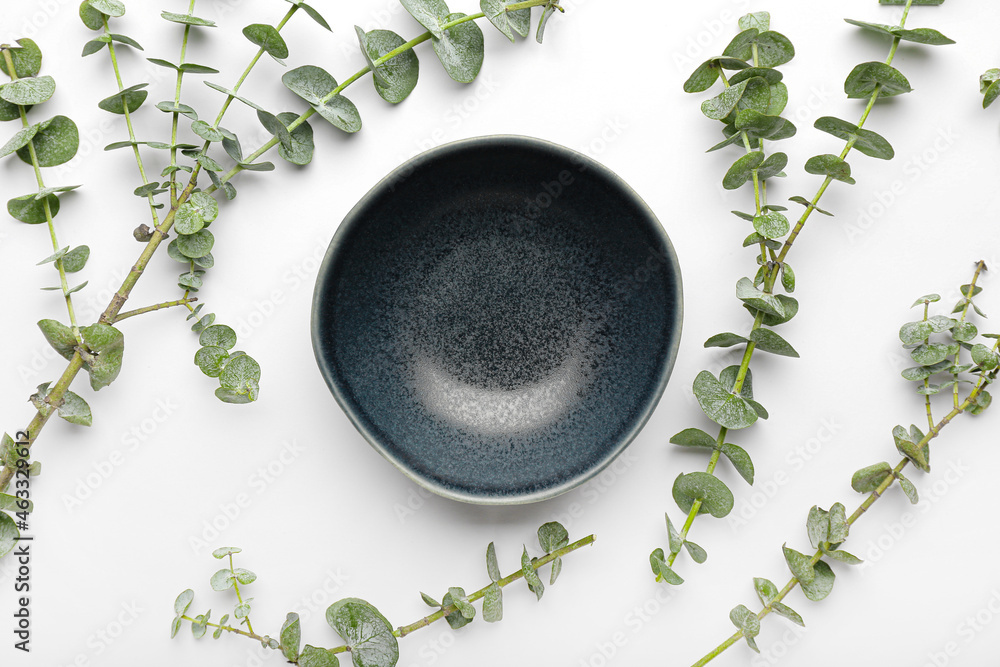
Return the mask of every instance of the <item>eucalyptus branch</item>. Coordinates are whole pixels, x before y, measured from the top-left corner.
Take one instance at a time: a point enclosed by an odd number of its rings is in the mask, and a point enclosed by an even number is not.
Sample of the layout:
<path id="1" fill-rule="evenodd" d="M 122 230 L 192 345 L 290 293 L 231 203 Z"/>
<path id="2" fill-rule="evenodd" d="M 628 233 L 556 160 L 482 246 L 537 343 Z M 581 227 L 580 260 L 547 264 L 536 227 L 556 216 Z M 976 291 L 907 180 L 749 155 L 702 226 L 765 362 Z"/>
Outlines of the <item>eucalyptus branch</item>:
<path id="1" fill-rule="evenodd" d="M 741 143 L 746 152 L 730 168 L 722 181 L 725 189 L 736 189 L 753 182 L 755 214 L 732 211 L 738 217 L 752 223 L 754 231 L 745 240 L 743 246 L 760 248 L 756 259 L 759 269 L 754 279 L 742 278 L 736 286 L 737 297 L 754 317 L 749 334 L 721 333 L 706 340 L 705 347 L 745 346 L 740 364 L 727 367 L 718 377 L 709 371 L 700 372 L 692 388 L 704 413 L 720 427 L 715 437 L 698 428 L 687 429 L 670 438 L 673 444 L 712 450 L 706 471 L 680 475 L 674 482 L 673 498 L 687 515 L 679 533 L 666 515 L 670 554 L 655 548 L 649 562 L 657 580 L 679 585 L 684 580 L 671 568 L 683 547 L 699 564 L 707 558 L 705 550 L 687 539 L 697 515 L 707 512 L 720 519 L 731 513 L 735 502 L 732 492 L 715 474 L 718 461 L 724 455 L 750 485 L 755 473 L 750 455 L 739 446 L 725 441 L 731 431 L 743 429 L 768 416 L 766 409 L 754 400 L 750 365 L 756 350 L 798 358 L 794 347 L 772 329 L 794 318 L 800 305 L 793 297 L 775 292 L 779 281 L 786 294 L 795 290 L 795 274 L 785 259 L 814 210 L 832 216 L 817 206 L 834 180 L 854 184 L 846 158 L 853 148 L 873 158 L 888 160 L 895 156 L 890 143 L 881 136 L 863 128 L 878 99 L 911 91 L 907 79 L 891 65 L 902 40 L 937 46 L 954 43 L 936 30 L 904 28 L 913 0 L 907 1 L 898 27 L 848 20 L 850 24 L 893 37 L 886 61 L 859 64 L 848 76 L 844 87 L 849 98 L 867 100 L 857 125 L 830 116 L 817 119 L 815 127 L 846 142 L 839 155 L 825 154 L 808 159 L 805 172 L 825 177 L 812 199 L 796 196 L 789 200 L 807 207 L 793 228 L 783 213 L 785 207 L 766 204 L 766 180 L 783 174 L 788 158 L 783 152 L 765 156 L 764 141 L 789 138 L 797 132 L 793 124 L 780 116 L 789 96 L 775 67 L 791 60 L 795 51 L 787 37 L 770 30 L 770 16 L 763 11 L 739 19 L 740 31 L 720 57 L 710 59 L 697 68 L 684 85 L 685 92 L 705 92 L 720 78 L 726 89 L 701 105 L 704 115 L 723 122 L 726 139 L 709 150 Z M 728 79 L 724 70 L 736 70 Z"/>
<path id="2" fill-rule="evenodd" d="M 211 83 L 207 84 L 228 95 L 213 125 L 198 120 L 196 111 L 179 100 L 183 73 L 213 73 L 217 70 L 186 61 L 189 30 L 215 26 L 214 22 L 192 15 L 194 2 L 190 0 L 188 14 L 161 13 L 163 19 L 184 26 L 180 65 L 153 59 L 154 64 L 178 70 L 173 99 L 156 106 L 171 116 L 171 143 L 138 141 L 131 116 L 146 100 L 145 84 L 124 87 L 114 45 L 142 48 L 135 39 L 111 32 L 109 21 L 126 14 L 122 0 L 85 0 L 79 10 L 84 25 L 101 34 L 84 46 L 84 56 L 108 47 L 118 91 L 98 104 L 102 109 L 125 116 L 129 140 L 111 144 L 105 149 L 131 148 L 143 183 L 134 193 L 148 199 L 154 226 L 140 225 L 133 233 L 145 246 L 96 323 L 79 328 L 71 311 L 69 327 L 51 319 L 38 323 L 47 340 L 69 363 L 56 383 L 44 383 L 32 398 L 36 411 L 16 452 L 29 452 L 53 412 L 74 423 L 90 425 L 90 408 L 82 398 L 68 390 L 79 372 L 86 369 L 93 389 L 103 388 L 118 378 L 124 351 L 124 335 L 112 325 L 135 315 L 176 305 L 190 306 L 205 270 L 214 263 L 210 252 L 215 238 L 207 229 L 220 211 L 212 193 L 220 189 L 229 200 L 237 195 L 233 185 L 216 174 L 223 169 L 207 152 L 218 141 L 241 170 L 273 170 L 271 163 L 250 163 L 277 144 L 281 158 L 300 166 L 311 161 L 314 146 L 307 118 L 316 113 L 343 131 L 356 133 L 361 127 L 358 109 L 338 92 L 370 71 L 380 96 L 395 104 L 403 99 L 416 87 L 416 59 L 411 46 L 429 40 L 442 47 L 437 55 L 452 78 L 468 83 L 477 77 L 483 58 L 483 36 L 473 21 L 485 16 L 513 42 L 515 33 L 528 36 L 531 6 L 544 8 L 536 39 L 541 40 L 546 20 L 559 6 L 554 0 L 533 0 L 510 7 L 504 0 L 481 0 L 482 14 L 455 20 L 440 1 L 405 0 L 404 4 L 430 31 L 409 44 L 387 29 L 358 34 L 370 66 L 340 87 L 319 67 L 301 67 L 286 74 L 282 82 L 312 105 L 307 114 L 271 114 L 238 94 L 238 90 L 264 52 L 280 60 L 288 50 L 278 31 L 300 9 L 326 30 L 331 28 L 316 10 L 301 0 L 296 0 L 277 26 L 248 25 L 242 34 L 259 49 L 232 91 Z M 205 374 L 220 380 L 216 395 L 225 402 L 245 403 L 256 399 L 261 368 L 247 354 L 233 350 L 237 337 L 230 327 L 214 324 L 215 314 L 200 315 L 201 303 L 187 316 L 198 318 L 192 327 L 199 335 L 200 348 L 194 360 Z M 40 105 L 52 96 L 55 86 L 51 77 L 37 77 L 42 55 L 32 40 L 19 40 L 20 48 L 6 49 L 16 68 L 15 75 L 30 78 L 0 86 L 0 121 L 17 118 L 17 106 Z M 172 230 L 178 236 L 168 244 L 168 254 L 189 266 L 178 282 L 186 290 L 182 299 L 122 313 L 123 307 L 158 249 Z M 251 160 L 244 159 L 236 135 L 218 125 L 233 99 L 252 106 L 265 128 L 276 137 Z M 56 195 L 77 186 L 50 188 L 8 202 L 8 210 L 22 222 L 39 223 L 57 214 L 59 199 Z M 79 136 L 71 120 L 59 116 L 34 128 L 40 138 L 47 129 L 47 149 L 57 165 L 72 158 L 79 145 Z M 170 160 L 162 175 L 170 178 L 163 186 L 148 179 L 139 146 L 170 151 Z M 0 492 L 7 490 L 18 466 L 12 439 L 4 434 L 0 448 Z M 1 557 L 15 545 L 18 533 L 13 518 L 0 511 Z M 178 143 L 179 115 L 192 118 L 191 131 L 205 141 L 202 146 Z M 4 146 L 5 155 L 33 144 L 37 152 L 41 144 L 28 128 Z M 48 261 L 86 261 L 82 249 L 75 249 Z M 169 191 L 169 206 L 160 218 L 154 197 Z M 176 173 L 182 170 L 191 172 L 186 186 L 178 192 Z M 214 182 L 208 189 L 198 189 L 198 178 L 205 171 Z M 178 164 L 177 151 L 193 160 L 192 166 Z M 394 58 L 392 71 L 384 65 Z"/>
<path id="3" fill-rule="evenodd" d="M 798 586 L 811 601 L 823 600 L 832 591 L 836 574 L 824 558 L 852 565 L 861 564 L 860 559 L 840 548 L 849 536 L 849 530 L 896 482 L 913 505 L 920 501 L 916 486 L 902 473 L 910 463 L 924 472 L 930 472 L 930 444 L 950 422 L 962 414 L 979 415 L 991 405 L 992 397 L 985 388 L 996 380 L 1000 367 L 1000 334 L 981 334 L 984 338 L 994 340 L 990 346 L 972 342 L 980 335 L 976 326 L 967 320 L 969 306 L 979 312 L 972 299 L 982 291 L 976 284 L 986 267 L 980 260 L 970 283 L 960 287 L 962 297 L 951 312 L 961 314 L 957 319 L 945 316 L 928 317 L 928 305 L 941 299 L 935 294 L 923 296 L 912 305 L 925 307 L 923 319 L 902 325 L 899 338 L 918 366 L 902 371 L 903 378 L 920 384 L 918 394 L 930 395 L 947 392 L 953 386 L 966 382 L 973 384 L 969 393 L 936 423 L 927 407 L 931 427 L 925 435 L 915 424 L 909 430 L 897 425 L 892 433 L 897 450 L 904 456 L 895 466 L 882 462 L 858 470 L 850 481 L 853 490 L 869 495 L 849 517 L 843 504 L 837 502 L 827 511 L 814 506 L 809 512 L 806 526 L 810 542 L 815 551 L 810 557 L 783 545 L 783 553 L 792 576 L 780 591 L 769 579 L 755 578 L 754 586 L 762 605 L 760 611 L 754 613 L 742 604 L 730 611 L 730 618 L 738 630 L 692 666 L 702 667 L 743 638 L 756 651 L 755 638 L 760 630 L 760 621 L 773 612 L 803 626 L 803 618 L 784 603 L 785 598 Z M 941 384 L 931 384 L 927 380 L 939 374 L 953 378 Z M 971 363 L 962 365 L 961 350 L 970 352 Z M 935 335 L 948 336 L 944 343 L 933 339 Z"/>
<path id="4" fill-rule="evenodd" d="M 118 314 L 113 321 L 116 323 L 128 318 L 147 313 L 178 306 L 186 306 L 198 300 L 196 297 L 186 297 L 181 299 L 157 304 L 141 308 Z"/>
<path id="5" fill-rule="evenodd" d="M 171 627 L 171 637 L 176 636 L 184 621 L 189 621 L 195 639 L 204 638 L 209 628 L 214 628 L 213 637 L 217 639 L 225 632 L 257 640 L 265 647 L 280 651 L 289 662 L 304 667 L 337 667 L 336 654 L 352 652 L 356 663 L 372 667 L 395 667 L 399 658 L 398 639 L 443 619 L 456 630 L 472 622 L 477 613 L 473 603 L 483 599 L 482 616 L 486 622 L 499 622 L 503 616 L 503 588 L 523 578 L 539 601 L 546 589 L 539 575 L 542 566 L 551 565 L 549 584 L 554 584 L 560 574 L 564 557 L 596 540 L 593 534 L 570 544 L 567 530 L 560 523 L 550 522 L 540 527 L 537 534 L 544 556 L 531 558 L 525 546 L 522 553 L 520 568 L 507 576 L 501 576 L 494 545 L 490 542 L 486 551 L 486 566 L 491 583 L 468 595 L 459 587 L 450 587 L 440 602 L 421 592 L 424 603 L 438 610 L 409 624 L 393 628 L 387 619 L 371 604 L 358 598 L 350 598 L 333 603 L 326 611 L 327 621 L 346 643 L 332 648 L 318 648 L 308 645 L 300 649 L 301 629 L 298 614 L 290 612 L 276 638 L 255 633 L 249 621 L 250 599 L 244 600 L 239 591 L 239 584 L 249 585 L 258 578 L 252 571 L 234 567 L 232 555 L 242 550 L 232 547 L 219 549 L 212 553 L 216 559 L 229 557 L 229 568 L 218 570 L 211 579 L 212 588 L 217 591 L 235 590 L 238 602 L 232 616 L 240 621 L 236 626 L 229 624 L 228 613 L 217 623 L 210 621 L 210 612 L 192 617 L 187 614 L 195 593 L 190 589 L 183 591 L 175 602 L 175 615 Z"/>

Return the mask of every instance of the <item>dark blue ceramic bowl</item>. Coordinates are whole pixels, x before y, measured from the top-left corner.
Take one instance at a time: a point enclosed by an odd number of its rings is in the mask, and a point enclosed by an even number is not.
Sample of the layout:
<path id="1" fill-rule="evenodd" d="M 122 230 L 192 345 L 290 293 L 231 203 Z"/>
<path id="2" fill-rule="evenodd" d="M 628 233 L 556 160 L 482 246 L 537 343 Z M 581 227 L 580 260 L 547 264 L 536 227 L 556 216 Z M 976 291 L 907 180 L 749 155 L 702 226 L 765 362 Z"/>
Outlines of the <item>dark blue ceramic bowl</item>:
<path id="1" fill-rule="evenodd" d="M 483 504 L 525 503 L 552 497 L 592 478 L 619 455 L 647 421 L 663 391 L 677 352 L 681 329 L 682 299 L 680 270 L 668 237 L 644 202 L 611 171 L 579 153 L 536 139 L 501 135 L 455 142 L 418 156 L 385 178 L 351 211 L 334 236 L 319 275 L 313 303 L 312 340 L 318 364 L 337 401 L 367 441 L 408 476 L 442 496 Z"/>

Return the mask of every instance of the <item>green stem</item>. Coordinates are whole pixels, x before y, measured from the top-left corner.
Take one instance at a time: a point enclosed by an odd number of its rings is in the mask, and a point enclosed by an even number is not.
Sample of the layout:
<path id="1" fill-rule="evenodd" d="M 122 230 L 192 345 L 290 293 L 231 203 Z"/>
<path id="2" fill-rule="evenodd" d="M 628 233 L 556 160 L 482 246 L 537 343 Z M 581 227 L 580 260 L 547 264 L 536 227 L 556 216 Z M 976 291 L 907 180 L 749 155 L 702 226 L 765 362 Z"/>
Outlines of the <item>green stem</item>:
<path id="1" fill-rule="evenodd" d="M 981 372 L 976 385 L 963 402 L 956 406 L 939 422 L 931 427 L 929 431 L 916 445 L 920 450 L 940 434 L 944 427 L 974 404 L 987 385 L 995 380 L 1000 369 L 995 369 L 989 372 Z M 903 458 L 847 519 L 847 524 L 851 526 L 874 505 L 877 500 L 893 485 L 910 462 L 909 458 Z M 773 602 L 781 602 L 801 582 L 793 575 L 786 584 L 772 600 L 757 613 L 758 620 L 762 620 L 773 611 Z M 702 667 L 733 645 L 743 637 L 743 631 L 739 630 L 691 666 Z M 975 274 L 970 287 L 970 293 L 985 266 L 984 262 L 978 262 Z M 810 561 L 813 566 L 825 555 L 822 549 L 817 549 Z M 1000 347 L 1000 339 L 994 345 L 994 351 Z"/>
<path id="2" fill-rule="evenodd" d="M 177 167 L 177 149 L 178 131 L 180 112 L 174 111 L 171 115 L 171 134 L 170 167 Z M 179 65 L 183 65 L 185 61 L 187 48 L 192 25 L 185 25 L 182 38 Z M 184 71 L 177 69 L 174 102 L 174 108 L 179 107 Z M 170 199 L 172 207 L 176 202 L 177 188 L 177 172 L 175 168 L 170 173 L 169 179 L 170 185 Z M 190 0 L 188 14 L 193 14 L 195 7 L 196 0 Z"/>
<path id="3" fill-rule="evenodd" d="M 188 306 L 189 304 L 198 301 L 197 297 L 186 297 L 181 299 L 157 304 L 133 310 L 119 314 L 114 319 L 115 324 L 125 319 L 139 315 L 160 310 L 178 306 Z"/>
<path id="4" fill-rule="evenodd" d="M 84 345 L 76 317 L 75 310 L 62 257 L 54 262 L 60 277 L 60 284 L 68 314 L 71 329 L 78 345 Z M 45 218 L 53 250 L 58 251 L 60 247 L 49 202 L 47 195 L 42 201 Z M 39 192 L 46 187 L 41 171 L 40 164 L 33 140 L 28 142 L 27 147 Z M 13 82 L 18 79 L 14 63 L 8 49 L 2 49 L 3 57 L 10 77 Z M 23 106 L 17 105 L 18 111 L 23 127 L 29 127 L 26 110 Z"/>
<path id="5" fill-rule="evenodd" d="M 374 66 L 378 67 L 399 55 L 411 50 L 418 45 L 431 39 L 431 32 L 426 32 L 421 35 L 408 41 L 377 59 L 373 61 Z M 366 74 L 371 72 L 371 68 L 366 66 L 341 83 L 318 102 L 324 104 L 343 91 Z M 275 136 L 247 156 L 243 163 L 252 163 L 279 144 L 279 140 Z M 485 14 L 481 12 L 441 24 L 441 30 L 445 31 L 467 22 L 485 18 Z M 311 107 L 286 126 L 290 133 L 316 113 Z M 220 184 L 228 182 L 245 169 L 241 164 L 237 164 L 220 177 Z M 550 0 L 528 0 L 515 6 L 519 9 L 547 5 Z M 205 189 L 205 193 L 212 193 L 219 188 L 214 184 Z M 507 5 L 507 11 L 514 11 L 515 5 Z"/>

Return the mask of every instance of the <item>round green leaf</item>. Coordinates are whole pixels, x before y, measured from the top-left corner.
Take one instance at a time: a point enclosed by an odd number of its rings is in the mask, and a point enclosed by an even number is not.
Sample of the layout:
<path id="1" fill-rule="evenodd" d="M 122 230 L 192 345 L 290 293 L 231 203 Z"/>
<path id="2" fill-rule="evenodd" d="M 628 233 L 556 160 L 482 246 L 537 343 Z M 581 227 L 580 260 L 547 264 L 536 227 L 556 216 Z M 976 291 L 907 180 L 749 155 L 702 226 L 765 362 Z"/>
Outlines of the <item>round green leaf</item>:
<path id="1" fill-rule="evenodd" d="M 250 400 L 256 400 L 258 385 L 261 373 L 260 368 L 256 361 L 244 354 L 231 359 L 226 365 L 220 375 L 221 388 L 237 395 L 245 396 Z"/>
<path id="2" fill-rule="evenodd" d="M 195 353 L 194 362 L 204 374 L 210 377 L 219 377 L 229 357 L 227 350 L 220 347 L 202 347 Z"/>
<path id="3" fill-rule="evenodd" d="M 13 63 L 17 78 L 35 77 L 41 70 L 42 54 L 36 43 L 28 38 L 21 38 L 16 41 L 19 46 L 7 49 Z M 6 75 L 10 75 L 5 59 L 0 55 L 0 70 Z"/>
<path id="4" fill-rule="evenodd" d="M 282 626 L 279 636 L 281 645 L 281 652 L 289 662 L 295 662 L 299 655 L 299 649 L 301 638 L 301 630 L 299 614 L 291 612 L 286 615 L 286 619 Z"/>
<path id="5" fill-rule="evenodd" d="M 721 72 L 721 68 L 715 60 L 708 60 L 700 65 L 690 76 L 684 84 L 683 90 L 688 93 L 702 92 L 709 89 L 719 78 Z"/>
<path id="6" fill-rule="evenodd" d="M 66 163 L 76 155 L 79 145 L 79 132 L 76 123 L 66 116 L 58 115 L 41 123 L 37 133 L 31 141 L 40 167 L 52 167 Z M 27 164 L 31 164 L 31 157 L 27 145 L 17 151 L 18 157 Z"/>
<path id="7" fill-rule="evenodd" d="M 97 105 L 103 110 L 112 113 L 122 115 L 127 111 L 131 113 L 138 109 L 146 99 L 148 95 L 147 91 L 141 89 L 146 87 L 149 83 L 142 83 L 130 87 L 123 90 L 100 101 Z"/>
<path id="8" fill-rule="evenodd" d="M 779 238 L 787 234 L 790 229 L 790 224 L 786 217 L 780 213 L 774 212 L 768 212 L 758 216 L 754 217 L 753 222 L 754 229 L 764 238 L 773 239 Z"/>
<path id="9" fill-rule="evenodd" d="M 66 273 L 74 273 L 83 269 L 89 259 L 90 253 L 89 246 L 83 245 L 70 250 L 67 254 L 62 257 L 62 261 L 63 267 Z"/>
<path id="10" fill-rule="evenodd" d="M 35 193 L 14 198 L 8 201 L 7 208 L 10 215 L 19 221 L 29 224 L 40 224 L 46 222 L 44 201 L 48 201 L 50 214 L 55 217 L 60 209 L 60 199 L 54 194 L 47 195 L 42 199 L 37 199 Z"/>
<path id="11" fill-rule="evenodd" d="M 307 122 L 303 122 L 290 132 L 292 150 L 288 150 L 283 146 L 279 146 L 279 156 L 292 164 L 305 165 L 311 162 L 315 147 L 312 128 Z M 298 118 L 298 114 L 289 112 L 278 114 L 277 118 L 284 124 L 290 124 Z"/>
<path id="12" fill-rule="evenodd" d="M 756 344 L 756 349 L 778 355 L 798 358 L 799 355 L 790 344 L 785 341 L 780 335 L 768 329 L 760 328 L 753 331 L 750 336 L 750 340 Z"/>
<path id="13" fill-rule="evenodd" d="M 870 493 L 880 486 L 887 476 L 892 475 L 892 467 L 886 462 L 881 462 L 856 471 L 852 477 L 851 485 L 854 490 L 860 493 Z"/>
<path id="14" fill-rule="evenodd" d="M 343 639 L 349 647 L 353 662 L 356 667 L 393 667 L 397 662 L 399 655 L 397 639 L 393 636 L 392 627 L 382 614 L 366 601 L 356 598 L 348 598 L 332 604 L 326 611 L 327 622 Z"/>
<path id="15" fill-rule="evenodd" d="M 381 65 L 375 66 L 375 61 L 404 44 L 405 40 L 396 33 L 386 30 L 375 30 L 365 33 L 361 28 L 356 26 L 356 30 L 361 46 L 362 52 L 372 70 L 377 92 L 384 99 L 393 104 L 401 102 L 410 94 L 415 87 L 419 76 L 419 61 L 412 49 L 395 56 Z"/>
<path id="16" fill-rule="evenodd" d="M 721 93 L 714 97 L 703 102 L 701 106 L 701 110 L 706 117 L 715 120 L 722 120 L 735 110 L 740 100 L 746 91 L 749 81 L 747 80 L 726 88 Z"/>
<path id="17" fill-rule="evenodd" d="M 675 501 L 683 512 L 690 512 L 695 501 L 700 500 L 699 514 L 709 513 L 716 518 L 723 518 L 731 512 L 734 504 L 734 499 L 732 493 L 722 481 L 712 475 L 702 472 L 678 475 L 675 481 L 672 492 Z"/>
<path id="18" fill-rule="evenodd" d="M 35 124 L 21 129 L 0 148 L 0 159 L 18 151 L 29 144 L 40 128 L 40 124 Z"/>
<path id="19" fill-rule="evenodd" d="M 740 475 L 748 484 L 752 485 L 754 480 L 755 472 L 755 468 L 749 455 L 743 448 L 731 443 L 726 443 L 721 446 L 721 451 L 730 461 Z"/>
<path id="20" fill-rule="evenodd" d="M 231 350 L 237 343 L 237 336 L 234 330 L 230 327 L 226 325 L 213 325 L 204 330 L 200 335 L 198 343 L 202 346 L 215 346 L 220 347 L 226 350 Z"/>
<path id="21" fill-rule="evenodd" d="M 548 553 L 567 546 L 569 542 L 569 537 L 566 528 L 557 522 L 548 522 L 540 527 L 537 532 L 540 545 L 543 550 Z"/>
<path id="22" fill-rule="evenodd" d="M 177 233 L 181 235 L 191 235 L 196 233 L 204 227 L 204 223 L 201 217 L 196 211 L 195 207 L 190 202 L 186 202 L 177 209 L 174 220 L 174 228 Z"/>
<path id="23" fill-rule="evenodd" d="M 526 38 L 530 30 L 530 8 L 511 12 L 506 12 L 506 5 L 510 3 L 506 0 L 480 0 L 480 7 L 482 11 L 493 25 L 513 43 L 515 41 L 514 32 Z M 718 75 L 717 71 L 715 77 L 709 84 L 713 83 Z"/>
<path id="24" fill-rule="evenodd" d="M 258 46 L 275 59 L 283 59 L 288 57 L 289 52 L 286 43 L 279 33 L 274 27 L 264 24 L 252 24 L 247 26 L 243 30 L 243 34 L 249 41 Z"/>
<path id="25" fill-rule="evenodd" d="M 449 13 L 448 8 L 444 0 L 400 0 L 404 8 L 424 27 L 431 33 L 434 39 L 441 39 L 443 35 L 441 23 L 446 22 Z"/>
<path id="26" fill-rule="evenodd" d="M 288 71 L 282 77 L 282 83 L 292 92 L 312 105 L 316 105 L 338 86 L 336 79 L 322 68 L 310 65 L 306 65 Z"/>
<path id="27" fill-rule="evenodd" d="M 864 154 L 875 158 L 888 160 L 894 157 L 894 150 L 889 142 L 877 133 L 859 128 L 854 124 L 832 117 L 827 116 L 817 119 L 814 125 L 819 130 L 827 133 L 846 141 L 854 139 L 853 147 Z"/>
<path id="28" fill-rule="evenodd" d="M 757 413 L 744 397 L 734 394 L 723 386 L 721 382 L 708 371 L 701 371 L 694 382 L 693 390 L 700 405 L 707 416 L 720 425 L 730 429 L 741 429 L 752 425 L 758 418 Z"/>
<path id="29" fill-rule="evenodd" d="M 317 648 L 307 644 L 303 649 L 297 662 L 300 667 L 339 667 L 339 661 L 337 655 L 326 649 Z"/>
<path id="30" fill-rule="evenodd" d="M 54 94 L 56 87 L 54 78 L 47 76 L 19 79 L 0 86 L 0 98 L 12 104 L 23 106 L 40 104 L 50 99 Z"/>
<path id="31" fill-rule="evenodd" d="M 762 165 L 765 160 L 764 154 L 757 151 L 746 154 L 737 159 L 727 172 L 723 180 L 723 187 L 728 190 L 732 190 L 737 189 L 753 178 L 753 172 Z"/>
<path id="32" fill-rule="evenodd" d="M 832 590 L 835 582 L 835 574 L 826 562 L 819 560 L 814 567 L 814 579 L 808 583 L 800 580 L 800 584 L 804 594 L 810 600 L 815 601 L 819 601 L 827 597 Z"/>
<path id="33" fill-rule="evenodd" d="M 830 154 L 825 154 L 812 157 L 807 162 L 805 166 L 806 173 L 828 176 L 836 180 L 844 182 L 852 185 L 857 182 L 851 176 L 851 169 L 849 164 L 838 156 Z"/>
<path id="34" fill-rule="evenodd" d="M 187 14 L 182 14 L 163 11 L 160 17 L 168 21 L 185 25 L 204 27 L 216 27 L 215 21 L 200 18 Z"/>
<path id="35" fill-rule="evenodd" d="M 440 37 L 432 40 L 433 49 L 450 77 L 461 83 L 470 83 L 479 75 L 484 59 L 484 36 L 480 27 L 473 20 L 450 28 Z M 447 15 L 446 20 L 450 22 L 465 17 L 461 12 Z"/>
<path id="36" fill-rule="evenodd" d="M 912 88 L 906 78 L 896 69 L 882 62 L 875 61 L 861 64 L 854 68 L 845 81 L 845 92 L 849 98 L 856 99 L 869 98 L 878 86 L 880 91 L 880 96 L 890 97 L 911 92 Z"/>
<path id="37" fill-rule="evenodd" d="M 789 39 L 780 33 L 772 31 L 768 31 L 759 34 L 756 40 L 758 48 L 758 59 L 761 67 L 772 68 L 786 63 L 794 58 L 795 50 Z"/>
<path id="38" fill-rule="evenodd" d="M 231 569 L 221 569 L 212 576 L 210 582 L 212 588 L 216 591 L 224 591 L 233 587 L 236 582 L 236 578 Z"/>
<path id="39" fill-rule="evenodd" d="M 83 0 L 79 8 L 79 16 L 86 27 L 94 31 L 103 30 L 104 26 L 102 13 L 91 6 L 90 0 Z"/>
<path id="40" fill-rule="evenodd" d="M 195 233 L 190 235 L 181 235 L 176 240 L 178 249 L 183 256 L 190 258 L 194 258 L 201 257 L 209 253 L 214 245 L 214 235 L 209 231 L 204 228 Z"/>
<path id="41" fill-rule="evenodd" d="M 124 15 L 126 10 L 124 4 L 118 0 L 88 0 L 89 5 L 101 13 L 110 17 L 120 17 Z"/>

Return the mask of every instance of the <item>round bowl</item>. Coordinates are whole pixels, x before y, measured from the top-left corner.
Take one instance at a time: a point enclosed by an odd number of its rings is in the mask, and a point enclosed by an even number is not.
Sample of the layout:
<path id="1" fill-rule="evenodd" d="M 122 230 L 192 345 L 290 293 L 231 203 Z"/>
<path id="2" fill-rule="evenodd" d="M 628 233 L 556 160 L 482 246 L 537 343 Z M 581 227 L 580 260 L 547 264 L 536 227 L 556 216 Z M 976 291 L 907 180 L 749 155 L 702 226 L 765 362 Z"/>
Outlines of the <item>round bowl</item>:
<path id="1" fill-rule="evenodd" d="M 553 497 L 595 476 L 619 455 L 645 424 L 663 392 L 677 352 L 681 330 L 682 296 L 679 266 L 670 241 L 649 208 L 620 178 L 590 158 L 560 146 L 527 137 L 495 136 L 455 142 L 424 153 L 401 166 L 369 192 L 346 217 L 333 238 L 318 276 L 312 311 L 312 341 L 319 367 L 336 400 L 364 438 L 391 463 L 430 491 L 458 500 L 484 504 L 526 503 Z"/>

